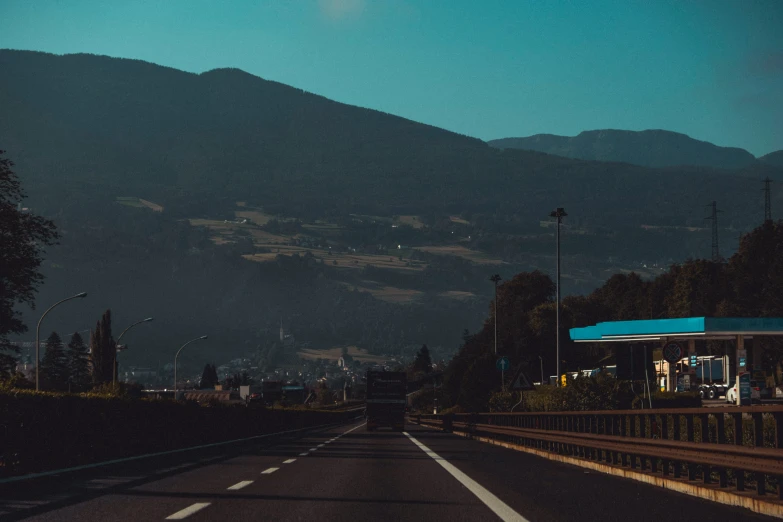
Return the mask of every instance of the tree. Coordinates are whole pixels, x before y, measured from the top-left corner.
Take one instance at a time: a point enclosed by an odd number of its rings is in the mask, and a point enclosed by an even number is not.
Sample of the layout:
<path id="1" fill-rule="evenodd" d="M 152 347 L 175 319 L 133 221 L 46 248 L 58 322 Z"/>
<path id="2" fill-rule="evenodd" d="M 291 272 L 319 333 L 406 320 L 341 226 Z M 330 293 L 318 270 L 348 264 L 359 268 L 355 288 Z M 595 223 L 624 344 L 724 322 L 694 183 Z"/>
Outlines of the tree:
<path id="1" fill-rule="evenodd" d="M 61 338 L 56 332 L 52 332 L 46 342 L 46 349 L 45 354 L 42 360 L 40 369 L 44 383 L 51 389 L 57 390 L 61 391 L 67 389 L 68 379 L 68 362 Z"/>
<path id="2" fill-rule="evenodd" d="M 217 374 L 215 364 L 206 364 L 204 369 L 202 375 L 199 386 L 200 389 L 210 389 L 214 388 L 216 384 L 219 384 L 219 379 Z"/>
<path id="3" fill-rule="evenodd" d="M 83 391 L 88 389 L 91 383 L 90 360 L 88 349 L 79 333 L 75 332 L 72 336 L 67 348 L 66 355 L 69 373 L 68 377 L 69 391 Z"/>
<path id="4" fill-rule="evenodd" d="M 113 378 L 113 366 L 115 359 L 116 343 L 112 337 L 111 328 L 111 310 L 106 310 L 92 333 L 90 342 L 91 354 L 90 359 L 92 371 L 93 383 L 98 385 L 111 382 Z"/>
<path id="5" fill-rule="evenodd" d="M 27 332 L 27 327 L 21 320 L 21 313 L 14 307 L 24 304 L 34 308 L 34 295 L 44 278 L 39 269 L 42 262 L 43 247 L 55 244 L 58 235 L 54 224 L 50 221 L 20 209 L 21 201 L 26 197 L 16 176 L 12 170 L 13 163 L 8 159 L 2 157 L 5 151 L 0 150 L 0 378 L 8 378 L 15 365 L 15 359 L 12 353 L 18 352 L 18 348 L 10 344 L 7 335 Z"/>
<path id="6" fill-rule="evenodd" d="M 432 372 L 432 365 L 430 353 L 428 348 L 425 343 L 417 353 L 415 359 L 413 363 L 412 368 L 414 375 L 423 373 L 426 374 Z"/>

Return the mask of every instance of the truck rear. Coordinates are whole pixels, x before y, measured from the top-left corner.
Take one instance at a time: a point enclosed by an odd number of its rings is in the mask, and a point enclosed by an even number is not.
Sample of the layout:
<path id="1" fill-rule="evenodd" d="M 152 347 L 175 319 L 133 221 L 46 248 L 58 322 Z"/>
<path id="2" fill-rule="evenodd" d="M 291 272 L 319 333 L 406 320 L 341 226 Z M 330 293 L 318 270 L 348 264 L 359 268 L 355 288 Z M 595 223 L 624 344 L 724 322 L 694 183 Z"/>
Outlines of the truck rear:
<path id="1" fill-rule="evenodd" d="M 404 431 L 407 385 L 407 375 L 403 372 L 391 372 L 379 370 L 369 370 L 366 375 L 367 384 L 366 401 L 367 430 L 372 431 L 379 427 L 389 427 L 397 431 Z"/>

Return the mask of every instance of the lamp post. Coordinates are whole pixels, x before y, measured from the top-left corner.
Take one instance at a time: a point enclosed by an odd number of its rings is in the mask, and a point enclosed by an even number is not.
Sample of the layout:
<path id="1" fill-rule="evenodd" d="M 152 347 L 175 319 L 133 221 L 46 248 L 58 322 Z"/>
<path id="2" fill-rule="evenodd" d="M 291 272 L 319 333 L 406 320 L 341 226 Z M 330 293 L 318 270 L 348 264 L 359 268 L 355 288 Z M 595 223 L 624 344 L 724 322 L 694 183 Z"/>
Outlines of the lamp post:
<path id="1" fill-rule="evenodd" d="M 153 320 L 152 316 L 132 324 L 124 330 L 120 334 L 115 344 L 113 368 L 113 385 L 116 385 L 117 375 L 117 352 L 119 349 L 121 339 L 126 332 L 135 326 L 142 323 L 151 321 Z"/>
<path id="2" fill-rule="evenodd" d="M 494 350 L 496 356 L 497 354 L 497 318 L 498 314 L 497 301 L 497 289 L 498 283 L 501 279 L 500 274 L 495 274 L 488 279 L 493 282 L 495 287 L 495 294 L 494 298 L 495 304 L 494 316 L 495 314 L 494 335 Z"/>
<path id="3" fill-rule="evenodd" d="M 39 382 L 39 373 L 40 359 L 39 355 L 40 345 L 40 330 L 41 324 L 46 315 L 53 309 L 59 305 L 65 302 L 73 299 L 86 297 L 87 293 L 83 292 L 57 302 L 47 309 L 38 321 L 36 329 L 36 341 L 35 345 L 36 363 L 35 377 L 36 391 L 40 391 Z"/>
<path id="4" fill-rule="evenodd" d="M 174 395 L 176 401 L 177 399 L 177 359 L 180 352 L 188 345 L 194 342 L 200 340 L 204 340 L 208 338 L 205 334 L 204 336 L 198 337 L 191 340 L 182 345 L 176 353 L 175 357 L 174 366 Z"/>
<path id="5" fill-rule="evenodd" d="M 541 355 L 538 356 L 538 357 L 540 361 L 541 375 L 541 385 L 544 385 L 544 377 L 543 364 L 543 360 Z"/>
<path id="6" fill-rule="evenodd" d="M 556 351 L 557 359 L 556 363 L 557 371 L 557 378 L 558 386 L 560 386 L 560 306 L 560 226 L 562 222 L 562 218 L 568 216 L 563 207 L 559 207 L 550 213 L 550 217 L 554 217 L 557 219 L 556 230 L 557 253 L 556 284 Z"/>

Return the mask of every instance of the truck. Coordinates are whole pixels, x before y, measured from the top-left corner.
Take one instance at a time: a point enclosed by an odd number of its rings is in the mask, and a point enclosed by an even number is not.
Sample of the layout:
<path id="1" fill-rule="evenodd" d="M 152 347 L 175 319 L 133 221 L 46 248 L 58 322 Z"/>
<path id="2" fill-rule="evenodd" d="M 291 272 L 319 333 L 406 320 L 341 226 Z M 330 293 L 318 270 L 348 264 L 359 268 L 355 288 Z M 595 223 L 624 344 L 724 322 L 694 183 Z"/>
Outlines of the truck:
<path id="1" fill-rule="evenodd" d="M 407 402 L 407 376 L 405 372 L 395 372 L 380 370 L 368 370 L 366 374 L 367 387 L 366 392 L 366 431 L 373 431 L 380 427 L 388 427 L 396 431 L 404 431 L 405 414 Z"/>

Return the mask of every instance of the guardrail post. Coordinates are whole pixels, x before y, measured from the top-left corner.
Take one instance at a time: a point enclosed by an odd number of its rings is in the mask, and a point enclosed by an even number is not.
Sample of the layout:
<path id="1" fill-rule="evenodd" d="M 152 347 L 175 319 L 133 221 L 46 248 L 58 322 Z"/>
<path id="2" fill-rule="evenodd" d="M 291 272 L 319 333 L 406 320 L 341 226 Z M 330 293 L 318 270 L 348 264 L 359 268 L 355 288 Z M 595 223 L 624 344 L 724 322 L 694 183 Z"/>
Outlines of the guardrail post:
<path id="1" fill-rule="evenodd" d="M 650 438 L 654 439 L 658 439 L 658 425 L 657 421 L 656 414 L 649 414 Z M 652 473 L 657 473 L 658 469 L 658 458 L 654 455 L 650 455 L 650 464 Z"/>
<path id="2" fill-rule="evenodd" d="M 724 413 L 715 414 L 717 429 L 717 442 L 719 445 L 726 444 L 725 427 L 725 417 Z M 721 488 L 727 487 L 728 483 L 727 470 L 722 466 L 719 470 L 719 484 Z"/>
<path id="3" fill-rule="evenodd" d="M 636 438 L 636 427 L 637 415 L 629 415 L 630 426 L 629 433 L 629 437 Z M 636 469 L 637 465 L 636 460 L 636 454 L 630 454 L 629 456 L 631 469 Z"/>
<path id="4" fill-rule="evenodd" d="M 694 442 L 694 414 L 686 414 L 686 424 L 687 438 L 688 442 Z M 690 462 L 688 464 L 688 480 L 692 481 L 696 479 L 696 467 L 697 466 Z"/>
<path id="5" fill-rule="evenodd" d="M 681 423 L 679 414 L 672 414 L 673 434 L 673 440 L 677 441 L 681 440 Z M 673 463 L 673 472 L 674 478 L 681 478 L 681 473 L 682 467 L 681 462 L 678 460 Z"/>
<path id="6" fill-rule="evenodd" d="M 701 443 L 709 443 L 709 414 L 703 414 L 700 416 L 701 430 Z M 711 484 L 711 467 L 706 464 L 702 464 L 703 482 L 705 484 Z"/>
<path id="7" fill-rule="evenodd" d="M 754 446 L 758 448 L 763 448 L 764 443 L 763 438 L 763 414 L 759 412 L 753 412 L 752 416 L 754 428 Z M 761 496 L 766 495 L 766 477 L 764 473 L 756 472 L 755 474 L 757 485 L 757 494 Z"/>
<path id="8" fill-rule="evenodd" d="M 625 437 L 627 433 L 627 423 L 628 417 L 624 414 L 620 416 L 620 436 Z M 620 461 L 622 466 L 624 467 L 628 465 L 628 454 L 623 452 L 620 455 Z"/>
<path id="9" fill-rule="evenodd" d="M 639 438 L 646 438 L 647 426 L 647 415 L 639 415 Z M 640 469 L 644 472 L 647 468 L 647 457 L 644 455 L 640 455 L 639 458 Z"/>
<path id="10" fill-rule="evenodd" d="M 783 449 L 783 414 L 779 413 L 774 413 L 773 417 L 775 424 L 775 447 L 778 449 Z M 783 476 L 777 476 L 777 491 L 779 499 L 783 500 Z"/>
<path id="11" fill-rule="evenodd" d="M 668 418 L 668 414 L 662 414 L 661 417 L 661 440 L 668 440 L 669 436 L 668 427 L 669 427 Z M 662 472 L 665 477 L 669 475 L 669 459 L 661 459 Z"/>
<path id="12" fill-rule="evenodd" d="M 733 413 L 732 415 L 734 423 L 734 444 L 742 447 L 744 438 L 742 413 Z M 741 469 L 735 469 L 736 481 L 736 487 L 737 491 L 745 491 L 744 482 L 744 471 Z"/>

